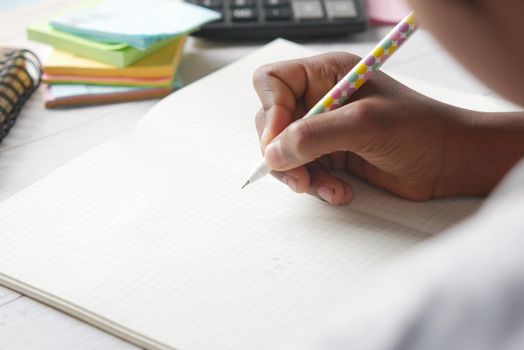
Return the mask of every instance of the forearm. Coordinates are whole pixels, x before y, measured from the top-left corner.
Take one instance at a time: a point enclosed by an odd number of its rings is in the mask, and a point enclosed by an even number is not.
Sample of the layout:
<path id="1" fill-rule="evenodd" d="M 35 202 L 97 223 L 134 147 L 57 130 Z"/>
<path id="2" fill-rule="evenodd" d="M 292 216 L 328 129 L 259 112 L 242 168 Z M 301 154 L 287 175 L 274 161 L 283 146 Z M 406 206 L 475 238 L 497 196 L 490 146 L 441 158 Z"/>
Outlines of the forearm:
<path id="1" fill-rule="evenodd" d="M 448 162 L 450 167 L 442 174 L 446 174 L 440 190 L 444 192 L 444 196 L 455 195 L 466 195 L 483 196 L 489 194 L 498 183 L 519 160 L 524 157 L 524 112 L 502 113 L 486 113 L 467 111 L 463 111 L 453 124 L 450 130 L 450 141 L 447 153 Z"/>

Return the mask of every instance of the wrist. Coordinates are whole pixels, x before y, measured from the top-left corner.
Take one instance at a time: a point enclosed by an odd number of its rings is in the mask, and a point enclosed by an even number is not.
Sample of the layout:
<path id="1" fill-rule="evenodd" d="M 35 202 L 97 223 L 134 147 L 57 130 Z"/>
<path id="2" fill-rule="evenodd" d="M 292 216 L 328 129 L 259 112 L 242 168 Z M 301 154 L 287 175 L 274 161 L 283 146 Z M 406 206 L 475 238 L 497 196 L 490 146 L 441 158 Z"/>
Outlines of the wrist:
<path id="1" fill-rule="evenodd" d="M 524 154 L 524 113 L 488 113 L 457 109 L 453 117 L 448 120 L 443 171 L 438 185 L 435 190 L 434 197 L 465 196 L 484 196 L 490 193 L 500 181 L 521 158 Z"/>

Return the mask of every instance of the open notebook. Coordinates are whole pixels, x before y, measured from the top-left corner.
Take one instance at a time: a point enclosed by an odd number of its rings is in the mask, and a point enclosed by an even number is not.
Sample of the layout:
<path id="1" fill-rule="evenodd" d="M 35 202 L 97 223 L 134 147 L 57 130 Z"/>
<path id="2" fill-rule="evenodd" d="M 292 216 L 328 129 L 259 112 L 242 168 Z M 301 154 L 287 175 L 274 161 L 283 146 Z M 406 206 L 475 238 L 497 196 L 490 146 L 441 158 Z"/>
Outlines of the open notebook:
<path id="1" fill-rule="evenodd" d="M 356 198 L 351 206 L 335 208 L 306 195 L 296 195 L 270 177 L 244 190 L 239 190 L 253 164 L 260 156 L 253 118 L 260 104 L 251 86 L 252 71 L 258 66 L 272 61 L 312 54 L 300 46 L 280 40 L 162 100 L 148 113 L 132 134 L 96 148 L 6 201 L 0 204 L 0 283 L 55 307 L 136 344 L 153 349 L 203 350 L 208 349 L 272 349 L 325 312 L 351 300 L 351 294 L 362 287 L 375 270 L 430 236 L 441 231 L 475 210 L 479 203 L 476 199 L 439 200 L 426 203 L 418 203 L 402 200 L 352 179 Z M 504 105 L 494 100 L 457 93 L 416 82 L 418 88 L 435 96 L 482 109 L 505 109 Z"/>

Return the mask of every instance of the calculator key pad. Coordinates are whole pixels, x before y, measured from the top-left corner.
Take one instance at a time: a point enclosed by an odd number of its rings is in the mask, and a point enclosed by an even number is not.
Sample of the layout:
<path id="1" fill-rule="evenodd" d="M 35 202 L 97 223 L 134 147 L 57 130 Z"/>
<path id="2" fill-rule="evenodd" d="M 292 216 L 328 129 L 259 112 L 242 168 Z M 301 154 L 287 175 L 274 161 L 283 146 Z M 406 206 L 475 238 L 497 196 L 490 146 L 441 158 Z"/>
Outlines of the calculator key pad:
<path id="1" fill-rule="evenodd" d="M 292 13 L 291 9 L 288 7 L 279 7 L 281 8 L 275 7 L 277 8 L 271 8 L 265 9 L 265 17 L 267 21 L 278 21 L 287 20 L 291 19 Z"/>
<path id="2" fill-rule="evenodd" d="M 186 2 L 212 9 L 221 13 L 222 18 L 206 25 L 195 34 L 208 37 L 228 39 L 267 39 L 279 37 L 295 38 L 299 37 L 304 38 L 341 35 L 364 30 L 366 26 L 366 19 L 363 8 L 363 0 L 185 0 Z"/>
<path id="3" fill-rule="evenodd" d="M 263 3 L 264 7 L 285 7 L 289 6 L 290 2 L 290 0 L 264 0 Z"/>
<path id="4" fill-rule="evenodd" d="M 325 3 L 327 13 L 329 18 L 337 19 L 341 19 L 352 18 L 356 17 L 358 13 L 354 2 L 350 1 L 342 0 L 326 0 Z"/>
<path id="5" fill-rule="evenodd" d="M 254 0 L 232 0 L 231 3 L 231 7 L 234 8 L 253 7 L 257 6 L 256 5 L 256 1 Z"/>
<path id="6" fill-rule="evenodd" d="M 324 12 L 321 0 L 297 0 L 292 2 L 292 6 L 295 17 L 298 20 L 307 20 L 322 19 L 324 16 Z"/>
<path id="7" fill-rule="evenodd" d="M 258 17 L 257 10 L 253 8 L 234 8 L 232 12 L 232 20 L 238 22 L 244 21 L 243 22 L 255 21 Z"/>

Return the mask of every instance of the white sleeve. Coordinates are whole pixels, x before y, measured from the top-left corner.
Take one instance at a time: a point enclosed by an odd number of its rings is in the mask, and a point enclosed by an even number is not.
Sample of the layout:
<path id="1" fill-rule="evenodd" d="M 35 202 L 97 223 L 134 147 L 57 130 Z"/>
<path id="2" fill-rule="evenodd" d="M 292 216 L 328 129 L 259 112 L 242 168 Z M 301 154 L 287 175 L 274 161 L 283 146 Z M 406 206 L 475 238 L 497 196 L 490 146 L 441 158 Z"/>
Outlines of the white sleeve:
<path id="1" fill-rule="evenodd" d="M 387 270 L 365 295 L 359 297 L 356 307 L 340 312 L 328 326 L 295 343 L 293 350 L 391 350 L 503 350 L 524 349 L 524 166 L 519 166 L 476 215 L 443 235 L 424 244 Z"/>

